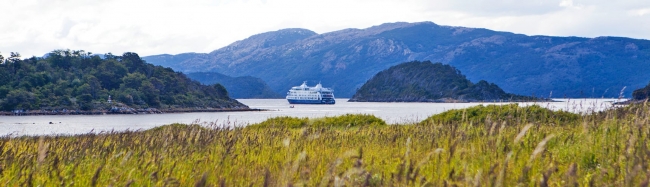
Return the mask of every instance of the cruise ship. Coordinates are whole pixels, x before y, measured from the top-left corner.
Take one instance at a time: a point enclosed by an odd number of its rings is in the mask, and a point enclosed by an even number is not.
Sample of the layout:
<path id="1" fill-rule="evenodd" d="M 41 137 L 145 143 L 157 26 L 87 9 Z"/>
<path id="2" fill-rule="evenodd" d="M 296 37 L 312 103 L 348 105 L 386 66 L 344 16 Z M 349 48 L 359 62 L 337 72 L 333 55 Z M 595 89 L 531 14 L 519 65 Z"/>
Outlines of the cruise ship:
<path id="1" fill-rule="evenodd" d="M 335 100 L 333 90 L 329 88 L 324 88 L 320 83 L 313 87 L 306 86 L 306 82 L 303 82 L 303 84 L 299 86 L 295 86 L 291 88 L 287 94 L 286 98 L 290 104 L 335 104 Z"/>

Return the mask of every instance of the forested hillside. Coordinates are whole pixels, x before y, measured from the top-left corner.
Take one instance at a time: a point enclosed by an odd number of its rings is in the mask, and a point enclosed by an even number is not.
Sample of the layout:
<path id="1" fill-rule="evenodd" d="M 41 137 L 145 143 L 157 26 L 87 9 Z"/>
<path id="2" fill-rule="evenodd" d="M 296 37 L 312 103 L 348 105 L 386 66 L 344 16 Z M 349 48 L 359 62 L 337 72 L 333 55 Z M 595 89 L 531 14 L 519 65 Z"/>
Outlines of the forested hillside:
<path id="1" fill-rule="evenodd" d="M 361 87 L 349 101 L 368 102 L 461 102 L 484 101 L 529 101 L 535 98 L 510 94 L 505 92 L 495 84 L 482 80 L 475 84 L 470 81 L 458 70 L 452 66 L 439 63 L 413 61 L 400 64 L 378 73 Z"/>
<path id="2" fill-rule="evenodd" d="M 238 99 L 241 98 L 283 98 L 283 96 L 273 91 L 264 81 L 259 78 L 254 77 L 250 76 L 234 77 L 227 76 L 219 73 L 213 72 L 196 72 L 194 73 L 188 73 L 187 76 L 192 79 L 200 82 L 204 84 L 220 84 L 224 86 L 228 91 L 230 97 Z"/>
<path id="3" fill-rule="evenodd" d="M 146 63 L 135 53 L 127 52 L 120 56 L 106 54 L 103 58 L 84 51 L 56 50 L 41 58 L 35 57 L 22 59 L 18 53 L 13 53 L 7 58 L 0 56 L 0 110 L 5 111 L 21 110 L 62 111 L 107 111 L 155 108 L 162 111 L 186 108 L 221 110 L 234 109 L 247 109 L 248 107 L 228 97 L 228 93 L 222 85 L 216 84 L 207 86 L 191 80 L 181 73 L 175 72 L 171 69 Z M 109 95 L 112 101 L 108 103 Z"/>

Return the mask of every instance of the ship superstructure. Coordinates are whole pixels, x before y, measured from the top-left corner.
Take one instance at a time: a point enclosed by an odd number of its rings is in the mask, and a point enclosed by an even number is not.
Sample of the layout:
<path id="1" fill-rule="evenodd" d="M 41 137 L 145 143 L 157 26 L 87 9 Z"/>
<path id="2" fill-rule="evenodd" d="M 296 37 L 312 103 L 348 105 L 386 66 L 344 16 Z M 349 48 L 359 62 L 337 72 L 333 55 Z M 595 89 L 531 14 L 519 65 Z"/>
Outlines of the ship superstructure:
<path id="1" fill-rule="evenodd" d="M 333 90 L 329 88 L 324 88 L 319 82 L 316 86 L 312 87 L 307 86 L 305 81 L 301 85 L 292 87 L 287 94 L 286 98 L 290 104 L 335 104 L 335 100 Z"/>

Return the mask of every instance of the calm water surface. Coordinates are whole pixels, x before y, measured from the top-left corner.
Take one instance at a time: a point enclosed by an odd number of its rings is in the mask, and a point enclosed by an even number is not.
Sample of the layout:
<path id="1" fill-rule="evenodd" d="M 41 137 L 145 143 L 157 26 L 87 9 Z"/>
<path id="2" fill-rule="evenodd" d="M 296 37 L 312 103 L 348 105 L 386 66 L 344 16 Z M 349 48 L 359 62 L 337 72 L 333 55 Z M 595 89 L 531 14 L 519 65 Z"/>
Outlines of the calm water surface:
<path id="1" fill-rule="evenodd" d="M 440 113 L 447 110 L 465 108 L 482 104 L 508 104 L 506 103 L 384 103 L 362 102 L 344 102 L 348 100 L 338 98 L 336 105 L 293 105 L 294 109 L 285 99 L 240 99 L 238 100 L 252 108 L 267 109 L 271 111 L 235 112 L 225 112 L 165 114 L 115 115 L 90 115 L 46 116 L 0 116 L 0 135 L 10 135 L 14 136 L 29 135 L 81 134 L 92 132 L 133 130 L 143 130 L 167 124 L 178 123 L 211 122 L 221 126 L 242 126 L 263 121 L 270 117 L 283 116 L 306 117 L 314 117 L 335 116 L 349 113 L 366 114 L 371 114 L 383 119 L 390 124 L 408 123 L 421 121 L 431 115 Z M 584 112 L 599 111 L 611 107 L 611 102 L 617 99 L 555 99 L 561 102 L 520 103 L 520 105 L 528 105 L 535 104 L 555 110 L 562 110 L 579 113 Z"/>

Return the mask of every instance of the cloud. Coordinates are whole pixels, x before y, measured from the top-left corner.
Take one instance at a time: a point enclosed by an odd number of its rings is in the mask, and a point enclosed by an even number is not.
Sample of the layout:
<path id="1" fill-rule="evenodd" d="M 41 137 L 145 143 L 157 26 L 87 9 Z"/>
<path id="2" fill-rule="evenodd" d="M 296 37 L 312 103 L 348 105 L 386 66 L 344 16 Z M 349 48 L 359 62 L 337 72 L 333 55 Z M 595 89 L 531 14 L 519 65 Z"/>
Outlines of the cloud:
<path id="1" fill-rule="evenodd" d="M 650 3 L 645 1 L 609 1 L 595 0 L 591 1 L 581 0 L 565 0 L 540 2 L 530 1 L 523 3 L 514 3 L 509 7 L 506 0 L 496 0 L 493 7 L 485 9 L 494 11 L 484 11 L 480 13 L 475 13 L 470 8 L 456 7 L 449 9 L 455 17 L 436 16 L 440 24 L 486 28 L 496 30 L 535 35 L 576 36 L 587 37 L 610 36 L 619 36 L 646 39 L 650 39 L 650 30 L 647 25 L 650 17 L 636 15 L 642 15 L 643 10 L 638 7 L 648 7 Z M 537 12 L 529 11 L 536 8 L 536 3 L 540 3 L 541 10 Z M 500 13 L 500 7 L 509 14 Z M 506 11 L 509 9 L 517 9 L 513 11 Z"/>
<path id="2" fill-rule="evenodd" d="M 81 49 L 97 53 L 111 52 L 117 54 L 129 51 L 136 52 L 143 56 L 166 53 L 173 54 L 185 52 L 209 52 L 255 34 L 286 28 L 305 28 L 321 33 L 348 28 L 364 28 L 388 22 L 404 21 L 409 22 L 430 21 L 444 25 L 485 28 L 534 35 L 548 35 L 592 37 L 608 35 L 650 39 L 650 28 L 646 26 L 650 18 L 650 4 L 645 0 L 624 0 L 620 1 L 598 0 L 530 0 L 526 1 L 506 0 L 361 0 L 354 1 L 340 0 L 316 1 L 292 0 L 112 0 L 97 1 L 76 0 L 0 0 L 0 7 L 11 7 L 2 9 L 3 16 L 0 20 L 0 53 L 19 52 L 25 56 L 40 56 L 55 49 Z"/>
<path id="3" fill-rule="evenodd" d="M 573 6 L 573 1 L 571 0 L 562 0 L 559 5 L 561 7 L 573 7 L 574 5 Z"/>
<path id="4" fill-rule="evenodd" d="M 650 14 L 650 8 L 642 8 L 640 9 L 636 9 L 628 11 L 632 16 L 645 16 Z"/>
<path id="5" fill-rule="evenodd" d="M 499 16 L 521 16 L 540 15 L 561 10 L 561 7 L 557 6 L 557 3 L 553 1 L 543 0 L 528 0 L 524 1 L 510 0 L 458 0 L 454 1 L 434 0 L 429 3 L 428 8 L 429 10 L 442 11 L 453 11 L 462 12 L 469 15 L 490 17 Z"/>

